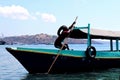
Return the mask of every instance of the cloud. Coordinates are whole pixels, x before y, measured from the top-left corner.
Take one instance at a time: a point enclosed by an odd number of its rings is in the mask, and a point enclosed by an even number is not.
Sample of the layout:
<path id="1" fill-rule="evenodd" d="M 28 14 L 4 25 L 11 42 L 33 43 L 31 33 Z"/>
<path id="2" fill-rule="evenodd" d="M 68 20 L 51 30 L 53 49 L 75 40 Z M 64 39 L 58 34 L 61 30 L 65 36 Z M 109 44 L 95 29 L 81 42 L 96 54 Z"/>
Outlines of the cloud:
<path id="1" fill-rule="evenodd" d="M 23 8 L 25 7 L 20 6 L 16 5 L 18 6 L 14 5 L 10 5 L 12 6 L 3 6 L 1 7 L 0 5 L 0 16 L 8 18 L 17 19 L 22 20 L 26 20 L 30 18 L 34 19 L 34 17 L 30 15 L 30 14 L 27 9 Z"/>
<path id="2" fill-rule="evenodd" d="M 17 5 L 12 5 L 10 6 L 0 6 L 0 16 L 7 18 L 16 19 L 21 20 L 25 20 L 30 19 L 37 20 L 39 16 L 40 17 L 41 17 L 43 21 L 48 22 L 52 22 L 52 23 L 56 22 L 56 17 L 52 14 L 46 13 L 42 13 L 36 12 L 36 15 L 33 13 L 34 16 L 31 15 L 27 9 L 21 6 Z"/>
<path id="3" fill-rule="evenodd" d="M 56 18 L 53 14 L 45 13 L 40 13 L 38 12 L 35 14 L 41 17 L 43 21 L 48 22 L 52 22 L 52 23 L 56 22 Z"/>

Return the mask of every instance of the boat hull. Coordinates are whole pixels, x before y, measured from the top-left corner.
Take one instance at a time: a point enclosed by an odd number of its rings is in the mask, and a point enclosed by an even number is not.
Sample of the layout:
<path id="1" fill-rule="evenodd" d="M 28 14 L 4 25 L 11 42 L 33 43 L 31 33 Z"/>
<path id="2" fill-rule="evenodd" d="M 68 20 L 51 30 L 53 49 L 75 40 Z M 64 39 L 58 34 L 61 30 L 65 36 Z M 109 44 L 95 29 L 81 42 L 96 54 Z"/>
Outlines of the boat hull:
<path id="1" fill-rule="evenodd" d="M 120 58 L 92 58 L 80 57 L 69 56 L 59 55 L 56 61 L 50 71 L 50 73 L 74 73 L 84 71 L 91 71 L 97 69 L 104 69 L 113 68 L 120 67 Z M 29 73 L 47 73 L 49 69 L 57 54 L 53 54 L 45 53 L 47 54 L 40 52 L 26 51 L 20 50 L 16 50 L 9 48 L 5 48 L 20 62 Z"/>
<path id="2" fill-rule="evenodd" d="M 0 45 L 3 45 L 7 42 L 4 41 L 0 41 Z"/>

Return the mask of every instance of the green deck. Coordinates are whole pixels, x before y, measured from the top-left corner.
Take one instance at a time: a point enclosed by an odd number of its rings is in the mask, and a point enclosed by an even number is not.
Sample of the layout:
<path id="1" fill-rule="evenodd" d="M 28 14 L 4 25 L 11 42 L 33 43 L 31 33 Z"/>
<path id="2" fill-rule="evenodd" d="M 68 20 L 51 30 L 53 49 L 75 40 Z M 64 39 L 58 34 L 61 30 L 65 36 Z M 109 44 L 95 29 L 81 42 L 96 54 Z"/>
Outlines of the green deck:
<path id="1" fill-rule="evenodd" d="M 85 51 L 73 50 L 61 50 L 60 53 L 59 50 L 55 49 L 46 49 L 32 48 L 22 48 L 18 47 L 17 50 L 28 51 L 29 52 L 33 52 L 47 54 L 51 54 L 55 55 L 58 54 L 58 51 L 59 53 L 61 55 L 74 57 L 85 57 Z M 114 58 L 112 59 L 120 58 L 120 52 L 118 51 L 97 51 L 96 53 L 96 57 L 94 58 L 104 58 L 108 59 L 111 58 L 109 59 Z"/>

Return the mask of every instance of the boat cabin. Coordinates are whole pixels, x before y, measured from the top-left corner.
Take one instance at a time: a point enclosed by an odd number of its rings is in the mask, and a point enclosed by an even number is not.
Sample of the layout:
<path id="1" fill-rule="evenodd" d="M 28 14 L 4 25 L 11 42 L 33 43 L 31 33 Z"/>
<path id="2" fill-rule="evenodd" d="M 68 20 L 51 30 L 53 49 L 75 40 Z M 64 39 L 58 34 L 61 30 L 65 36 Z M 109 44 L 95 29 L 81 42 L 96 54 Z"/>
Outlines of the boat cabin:
<path id="1" fill-rule="evenodd" d="M 71 30 L 69 36 L 68 36 L 69 38 L 82 39 L 87 39 L 87 47 L 86 51 L 76 50 L 63 50 L 51 49 L 33 48 L 24 48 L 20 47 L 14 48 L 10 48 L 6 47 L 6 50 L 12 54 L 25 68 L 29 73 L 66 73 L 73 73 L 83 71 L 92 71 L 96 69 L 101 69 L 116 68 L 120 68 L 120 55 L 119 48 L 120 32 L 107 31 L 103 30 L 94 29 L 90 29 L 90 24 L 87 25 L 89 26 L 83 27 L 73 27 L 75 28 Z M 95 47 L 92 46 L 92 42 L 91 39 L 106 39 L 110 40 L 110 51 L 96 51 Z M 116 42 L 116 49 L 117 50 L 113 51 L 113 40 L 117 41 Z M 65 36 L 64 39 L 66 38 Z"/>
<path id="2" fill-rule="evenodd" d="M 70 37 L 69 35 L 70 38 L 83 39 L 87 39 L 87 45 L 88 47 L 92 45 L 91 40 L 92 39 L 105 39 L 110 40 L 110 51 L 113 51 L 113 40 L 117 41 L 116 42 L 116 51 L 119 51 L 119 44 L 120 36 L 120 32 L 116 31 L 116 32 L 104 30 L 92 29 L 90 29 L 90 24 L 87 25 L 89 26 L 81 27 L 74 27 L 74 28 L 71 32 Z"/>

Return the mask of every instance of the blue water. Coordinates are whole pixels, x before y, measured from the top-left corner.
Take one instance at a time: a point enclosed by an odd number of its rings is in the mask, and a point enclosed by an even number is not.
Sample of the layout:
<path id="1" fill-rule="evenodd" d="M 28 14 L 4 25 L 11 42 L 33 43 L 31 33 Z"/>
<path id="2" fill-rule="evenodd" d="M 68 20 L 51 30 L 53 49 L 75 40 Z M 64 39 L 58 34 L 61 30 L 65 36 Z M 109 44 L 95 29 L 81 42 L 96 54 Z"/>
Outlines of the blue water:
<path id="1" fill-rule="evenodd" d="M 5 47 L 18 47 L 16 46 L 22 47 L 26 47 L 43 48 L 49 48 L 54 49 L 54 46 L 52 45 L 47 45 L 41 44 L 39 45 L 0 45 L 0 80 L 120 80 L 120 68 L 114 68 L 106 70 L 95 71 L 89 72 L 82 72 L 70 74 L 47 74 L 49 75 L 43 74 L 29 74 L 19 62 L 10 54 L 5 50 Z M 69 45 L 71 49 L 84 50 L 86 49 L 86 45 L 84 44 L 79 45 L 77 44 L 72 44 L 70 45 Z M 95 46 L 97 50 L 104 50 L 108 49 L 109 51 L 109 45 L 107 44 L 108 45 L 100 44 L 96 44 L 92 45 Z"/>

